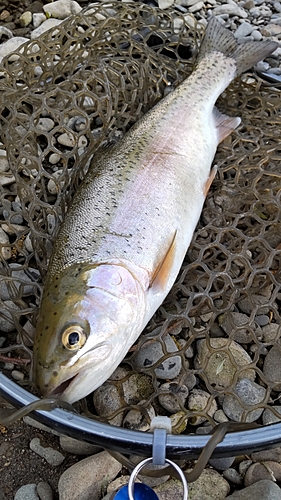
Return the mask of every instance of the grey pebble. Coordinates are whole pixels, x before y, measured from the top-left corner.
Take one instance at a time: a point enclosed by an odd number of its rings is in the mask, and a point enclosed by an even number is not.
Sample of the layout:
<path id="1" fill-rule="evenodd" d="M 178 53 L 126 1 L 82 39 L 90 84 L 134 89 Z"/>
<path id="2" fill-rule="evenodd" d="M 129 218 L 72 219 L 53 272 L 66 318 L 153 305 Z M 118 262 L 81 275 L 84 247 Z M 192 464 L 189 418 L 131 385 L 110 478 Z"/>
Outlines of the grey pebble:
<path id="1" fill-rule="evenodd" d="M 233 340 L 239 343 L 250 343 L 255 339 L 260 340 L 262 336 L 262 332 L 258 326 L 252 323 L 250 324 L 250 319 L 247 314 L 236 312 L 229 312 L 222 315 L 219 317 L 221 327 L 228 335 L 232 335 Z"/>
<path id="2" fill-rule="evenodd" d="M 252 460 L 248 459 L 249 460 L 243 460 L 243 461 L 239 463 L 239 473 L 243 476 L 244 476 L 249 468 L 252 464 L 253 463 Z"/>
<path id="3" fill-rule="evenodd" d="M 63 450 L 68 453 L 79 455 L 93 455 L 101 451 L 102 448 L 96 445 L 75 439 L 68 436 L 62 435 L 60 438 L 60 445 Z"/>
<path id="4" fill-rule="evenodd" d="M 263 339 L 265 343 L 270 343 L 274 341 L 278 341 L 280 339 L 281 333 L 281 327 L 279 324 L 275 323 L 271 323 L 261 328 L 262 329 Z"/>
<path id="5" fill-rule="evenodd" d="M 270 350 L 264 360 L 263 369 L 263 373 L 267 381 L 274 383 L 274 390 L 281 391 L 281 346 L 275 344 Z"/>
<path id="6" fill-rule="evenodd" d="M 15 330 L 15 326 L 12 318 L 12 314 L 9 312 L 9 308 L 15 311 L 19 311 L 20 307 L 10 300 L 5 300 L 7 301 L 3 301 L 6 318 L 0 316 L 0 331 L 4 333 L 9 333 L 14 331 Z"/>
<path id="7" fill-rule="evenodd" d="M 0 173 L 3 173 L 8 171 L 9 169 L 9 165 L 6 152 L 5 150 L 1 150 L 0 148 Z"/>
<path id="8" fill-rule="evenodd" d="M 273 461 L 263 461 L 260 463 L 255 463 L 250 466 L 245 475 L 244 482 L 244 486 L 249 486 L 261 480 L 267 479 L 276 482 L 281 480 L 281 464 Z"/>
<path id="9" fill-rule="evenodd" d="M 140 370 L 154 365 L 161 359 L 164 353 L 163 352 L 162 344 L 159 341 L 155 340 L 155 342 L 151 343 L 144 344 L 139 351 L 135 358 L 135 362 L 136 368 Z M 181 369 L 182 363 L 180 356 L 173 356 L 165 360 L 160 364 L 157 365 L 154 369 L 157 378 L 162 379 L 172 379 L 176 378 L 179 374 Z M 166 335 L 163 339 L 165 345 L 168 352 L 177 352 L 178 350 L 176 344 L 170 335 Z"/>
<path id="10" fill-rule="evenodd" d="M 241 475 L 236 469 L 232 468 L 227 468 L 223 473 L 223 477 L 228 481 L 236 485 L 242 485 L 243 483 L 243 479 Z"/>
<path id="11" fill-rule="evenodd" d="M 41 482 L 38 483 L 37 488 L 37 493 L 40 499 L 41 500 L 53 500 L 53 492 L 51 486 L 46 482 L 41 481 Z"/>
<path id="12" fill-rule="evenodd" d="M 281 500 L 281 490 L 274 482 L 267 480 L 262 480 L 242 490 L 237 491 L 231 495 L 227 497 L 227 500 Z"/>
<path id="13" fill-rule="evenodd" d="M 55 123 L 54 122 L 52 119 L 46 117 L 44 118 L 40 118 L 37 123 L 36 125 L 37 129 L 48 132 L 49 131 L 53 128 L 54 128 Z"/>
<path id="14" fill-rule="evenodd" d="M 204 411 L 209 404 L 209 401 L 211 397 L 209 393 L 200 389 L 193 389 L 188 397 L 188 401 L 187 406 L 189 410 L 194 411 Z M 197 425 L 201 424 L 206 421 L 206 417 L 197 415 L 189 419 L 189 423 L 192 425 Z M 209 416 L 213 417 L 213 416 L 217 409 L 217 404 L 215 399 L 213 399 L 207 412 Z"/>
<path id="15" fill-rule="evenodd" d="M 275 2 L 274 1 L 273 6 L 276 11 L 276 12 L 281 13 L 281 3 L 279 2 Z"/>
<path id="16" fill-rule="evenodd" d="M 279 447 L 269 450 L 264 450 L 257 452 L 251 454 L 251 459 L 256 462 L 259 461 L 272 461 L 281 462 L 281 447 Z"/>
<path id="17" fill-rule="evenodd" d="M 167 394 L 159 394 L 158 399 L 163 408 L 172 413 L 175 413 L 182 410 L 182 406 L 184 406 L 189 393 L 188 388 L 184 385 L 180 385 L 175 382 L 169 382 L 161 385 L 159 389 Z"/>
<path id="18" fill-rule="evenodd" d="M 34 428 L 50 433 L 56 436 L 60 436 L 60 433 L 59 433 L 53 429 L 50 428 L 32 418 L 28 416 L 24 416 L 26 417 L 23 417 L 23 421 L 28 425 L 33 427 Z"/>
<path id="19" fill-rule="evenodd" d="M 29 276 L 25 271 L 20 264 L 15 263 L 11 263 L 9 266 L 11 270 L 11 276 L 13 279 L 13 286 L 18 290 L 21 284 L 23 285 L 23 294 L 26 295 L 36 294 L 37 290 L 36 282 L 40 277 L 39 271 L 33 267 L 28 269 Z M 0 298 L 5 301 L 10 299 L 11 295 L 6 283 L 6 280 L 0 278 Z"/>
<path id="20" fill-rule="evenodd" d="M 236 38 L 245 37 L 251 34 L 254 28 L 251 24 L 247 22 L 243 22 L 237 29 L 234 35 Z"/>
<path id="21" fill-rule="evenodd" d="M 17 491 L 14 497 L 14 500 L 39 500 L 39 496 L 37 494 L 37 489 L 36 484 L 31 483 L 33 484 L 27 484 L 20 487 Z"/>
<path id="22" fill-rule="evenodd" d="M 209 460 L 209 464 L 217 470 L 225 471 L 225 470 L 230 468 L 233 463 L 235 459 L 235 457 L 224 457 L 222 458 L 214 458 Z"/>
<path id="23" fill-rule="evenodd" d="M 253 30 L 251 34 L 251 35 L 255 41 L 259 41 L 263 38 L 261 33 L 259 33 L 261 32 L 257 30 Z"/>
<path id="24" fill-rule="evenodd" d="M 147 414 L 149 418 L 146 418 L 140 411 L 136 410 L 130 410 L 125 417 L 123 423 L 123 427 L 128 429 L 145 432 L 150 430 L 150 421 L 156 416 L 155 411 L 152 405 L 149 405 L 146 409 Z"/>
<path id="25" fill-rule="evenodd" d="M 195 500 L 222 500 L 226 498 L 228 493 L 229 493 L 230 487 L 227 481 L 216 471 L 212 469 L 205 469 L 198 479 L 196 481 L 189 484 L 189 495 L 190 499 Z M 191 468 L 186 471 L 191 473 Z"/>
<path id="26" fill-rule="evenodd" d="M 112 481 L 122 469 L 122 465 L 105 451 L 103 451 L 80 461 L 69 468 L 60 476 L 58 487 L 60 500 L 100 500 L 102 488 L 104 489 L 108 483 Z"/>
<path id="27" fill-rule="evenodd" d="M 119 409 L 123 406 L 121 396 L 118 388 L 114 385 L 106 382 L 95 391 L 93 396 L 93 400 L 96 410 L 98 414 L 104 417 L 110 416 L 114 412 Z M 124 412 L 119 412 L 114 418 L 108 419 L 108 422 L 116 426 L 121 426 L 123 419 Z"/>
<path id="28" fill-rule="evenodd" d="M 262 326 L 266 326 L 269 322 L 269 317 L 266 315 L 262 315 L 264 314 L 255 316 L 255 321 L 258 325 L 262 327 Z"/>
<path id="29" fill-rule="evenodd" d="M 49 464 L 53 466 L 57 466 L 61 464 L 64 460 L 65 458 L 63 454 L 56 450 L 50 447 L 46 447 L 42 446 L 39 438 L 33 438 L 30 443 L 30 449 L 37 454 L 46 460 Z"/>
<path id="30" fill-rule="evenodd" d="M 240 404 L 236 397 L 231 394 L 226 395 L 223 401 L 223 409 L 225 413 L 230 419 L 238 422 L 242 420 L 246 414 L 246 422 L 253 422 L 259 418 L 263 411 L 263 409 L 259 408 L 251 410 L 249 407 L 256 405 L 262 402 L 266 394 L 266 390 L 264 387 L 260 386 L 251 380 L 246 378 L 239 381 L 235 387 L 233 392 L 241 399 L 241 403 L 247 407 L 248 406 L 247 410 Z"/>
<path id="31" fill-rule="evenodd" d="M 131 405 L 138 404 L 141 400 L 148 399 L 151 394 L 153 394 L 154 390 L 152 382 L 150 377 L 144 374 L 140 373 L 136 373 L 131 375 L 128 379 L 124 381 L 122 385 L 125 402 Z"/>
<path id="32" fill-rule="evenodd" d="M 17 370 L 13 370 L 11 373 L 12 378 L 17 381 L 22 381 L 24 378 L 24 374 L 21 372 Z"/>
<path id="33" fill-rule="evenodd" d="M 241 18 L 247 18 L 247 13 L 237 5 L 233 3 L 228 3 L 230 4 L 222 4 L 215 7 L 213 11 L 213 16 L 217 16 L 221 14 L 227 14 L 231 16 L 237 16 Z"/>
<path id="34" fill-rule="evenodd" d="M 280 417 L 276 416 L 270 409 L 271 408 L 266 408 L 263 413 L 262 417 L 263 425 L 271 425 L 269 424 L 280 422 L 281 418 L 281 406 L 280 406 L 275 405 L 271 407 L 279 414 L 280 414 Z"/>

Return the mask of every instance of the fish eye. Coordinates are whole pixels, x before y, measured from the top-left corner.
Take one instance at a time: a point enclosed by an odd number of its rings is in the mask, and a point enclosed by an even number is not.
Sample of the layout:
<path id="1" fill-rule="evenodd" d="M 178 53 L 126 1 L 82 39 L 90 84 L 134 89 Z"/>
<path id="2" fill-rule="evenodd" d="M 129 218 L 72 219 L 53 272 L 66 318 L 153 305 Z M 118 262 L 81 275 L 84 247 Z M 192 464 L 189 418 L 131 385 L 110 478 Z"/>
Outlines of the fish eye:
<path id="1" fill-rule="evenodd" d="M 62 343 L 64 347 L 70 350 L 74 351 L 80 349 L 85 343 L 87 339 L 87 337 L 85 333 L 83 328 L 79 325 L 72 325 L 68 327 L 67 327 L 65 331 L 63 332 L 62 337 Z"/>

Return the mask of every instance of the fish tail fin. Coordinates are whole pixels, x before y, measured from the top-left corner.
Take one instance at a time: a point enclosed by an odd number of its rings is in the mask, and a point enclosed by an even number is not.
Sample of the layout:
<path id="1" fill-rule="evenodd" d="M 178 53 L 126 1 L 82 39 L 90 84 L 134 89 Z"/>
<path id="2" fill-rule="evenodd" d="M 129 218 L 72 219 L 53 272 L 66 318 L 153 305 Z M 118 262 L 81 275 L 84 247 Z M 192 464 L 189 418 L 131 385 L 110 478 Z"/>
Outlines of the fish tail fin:
<path id="1" fill-rule="evenodd" d="M 198 54 L 197 63 L 212 52 L 220 52 L 236 61 L 236 71 L 235 76 L 238 76 L 272 53 L 280 45 L 276 42 L 272 41 L 266 41 L 246 42 L 239 44 L 232 33 L 228 29 L 224 28 L 220 22 L 214 16 L 209 22 L 206 28 L 205 34 Z"/>

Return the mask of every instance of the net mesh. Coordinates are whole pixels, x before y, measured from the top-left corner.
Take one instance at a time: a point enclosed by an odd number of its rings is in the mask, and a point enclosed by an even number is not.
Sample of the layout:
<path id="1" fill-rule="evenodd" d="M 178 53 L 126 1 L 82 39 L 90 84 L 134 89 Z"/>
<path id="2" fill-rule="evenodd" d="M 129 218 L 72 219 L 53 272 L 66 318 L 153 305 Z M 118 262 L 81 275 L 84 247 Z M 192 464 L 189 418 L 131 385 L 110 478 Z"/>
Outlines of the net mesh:
<path id="1" fill-rule="evenodd" d="M 278 416 L 278 403 L 281 386 L 281 372 L 269 368 L 281 355 L 280 339 L 281 327 L 280 307 L 281 207 L 280 139 L 281 111 L 280 90 L 252 75 L 244 75 L 232 84 L 219 99 L 218 106 L 223 112 L 243 118 L 240 127 L 219 146 L 215 161 L 218 166 L 218 173 L 208 196 L 193 240 L 173 289 L 114 375 L 94 394 L 93 405 L 88 397 L 89 409 L 100 418 L 113 424 L 146 431 L 153 414 L 172 415 L 174 433 L 194 431 L 196 425 L 218 422 L 222 418 L 244 421 L 262 420 L 266 409 Z M 86 173 L 90 157 L 99 146 L 109 141 L 116 141 L 155 103 L 190 74 L 204 29 L 196 20 L 191 28 L 189 19 L 172 10 L 161 11 L 145 5 L 111 2 L 91 6 L 18 49 L 16 53 L 3 59 L 0 76 L 0 107 L 1 137 L 9 163 L 0 173 L 0 274 L 0 329 L 6 340 L 0 354 L 32 359 L 32 345 L 36 316 L 53 241 L 77 185 Z M 160 352 L 155 364 L 151 364 L 147 349 Z M 110 408 L 105 404 L 110 394 L 115 406 Z M 160 375 L 168 363 L 170 377 Z M 245 398 L 245 393 L 256 395 L 251 398 Z M 23 368 L 28 379 L 29 367 Z M 228 409 L 235 399 L 234 410 Z M 5 164 L 4 150 L 0 156 Z"/>

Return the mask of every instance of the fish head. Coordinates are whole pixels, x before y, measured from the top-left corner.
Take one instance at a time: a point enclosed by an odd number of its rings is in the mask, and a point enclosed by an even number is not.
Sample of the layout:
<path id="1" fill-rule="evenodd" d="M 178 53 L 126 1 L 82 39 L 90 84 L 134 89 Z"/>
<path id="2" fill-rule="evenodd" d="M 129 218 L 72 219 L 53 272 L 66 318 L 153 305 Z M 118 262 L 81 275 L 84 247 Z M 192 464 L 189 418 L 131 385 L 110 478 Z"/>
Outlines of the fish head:
<path id="1" fill-rule="evenodd" d="M 145 309 L 142 290 L 139 283 L 127 269 L 121 266 L 109 265 L 90 266 L 88 263 L 77 266 L 70 266 L 47 281 L 40 308 L 34 345 L 33 370 L 35 385 L 43 396 L 57 394 L 67 402 L 72 403 L 86 396 L 102 384 L 113 372 L 124 357 L 129 348 L 140 333 Z"/>

